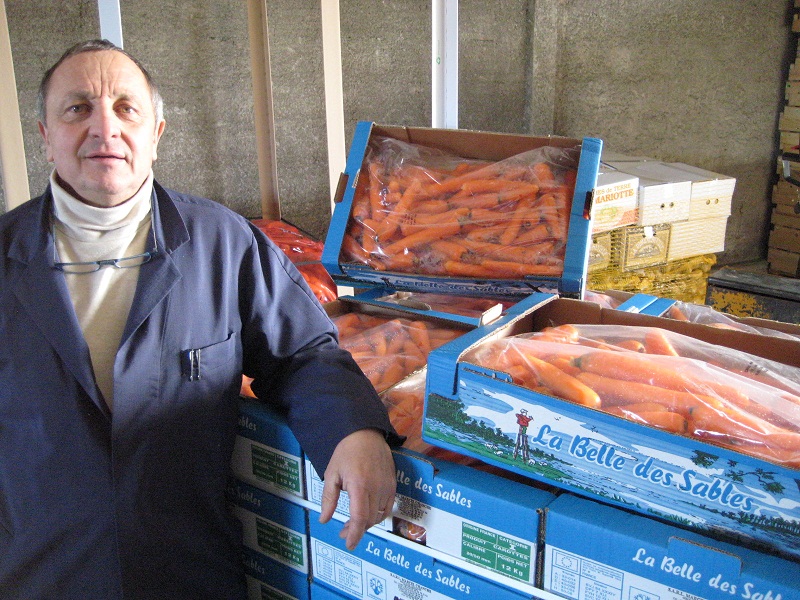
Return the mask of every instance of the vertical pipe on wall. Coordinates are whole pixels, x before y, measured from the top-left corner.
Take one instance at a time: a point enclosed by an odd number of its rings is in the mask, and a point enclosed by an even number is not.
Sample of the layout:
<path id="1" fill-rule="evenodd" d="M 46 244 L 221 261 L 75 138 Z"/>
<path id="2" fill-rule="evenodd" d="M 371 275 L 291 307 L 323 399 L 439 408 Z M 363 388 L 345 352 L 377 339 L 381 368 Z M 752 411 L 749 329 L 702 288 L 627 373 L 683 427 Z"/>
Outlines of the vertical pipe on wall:
<path id="1" fill-rule="evenodd" d="M 4 2 L 0 2 L 0 164 L 6 209 L 10 210 L 30 199 L 24 145 L 15 78 L 9 32 Z"/>
<path id="2" fill-rule="evenodd" d="M 432 127 L 458 128 L 458 0 L 432 0 Z"/>
<path id="3" fill-rule="evenodd" d="M 344 120 L 340 20 L 339 0 L 321 0 L 323 60 L 328 158 L 331 210 L 333 210 L 333 202 L 340 174 L 344 171 L 346 163 Z"/>
<path id="4" fill-rule="evenodd" d="M 277 174 L 274 119 L 266 0 L 248 0 L 248 31 L 250 48 L 253 91 L 255 128 L 257 148 L 258 167 L 262 210 L 262 218 L 278 220 L 281 215 L 277 184 Z"/>

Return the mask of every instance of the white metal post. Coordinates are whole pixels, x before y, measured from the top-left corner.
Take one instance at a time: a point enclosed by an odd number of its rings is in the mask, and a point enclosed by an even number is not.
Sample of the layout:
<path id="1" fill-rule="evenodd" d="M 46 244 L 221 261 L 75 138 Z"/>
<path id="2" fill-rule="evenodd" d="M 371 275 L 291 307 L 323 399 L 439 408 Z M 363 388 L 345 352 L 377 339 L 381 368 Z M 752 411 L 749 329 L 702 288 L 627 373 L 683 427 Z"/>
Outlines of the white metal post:
<path id="1" fill-rule="evenodd" d="M 458 0 L 432 0 L 432 126 L 456 129 L 458 125 Z"/>
<path id="2" fill-rule="evenodd" d="M 10 210 L 30 199 L 23 137 L 12 57 L 10 39 L 4 2 L 0 1 L 0 164 L 6 209 Z"/>
<path id="3" fill-rule="evenodd" d="M 333 202 L 340 175 L 345 169 L 346 161 L 343 98 L 343 88 L 339 0 L 321 0 L 321 11 L 323 58 L 328 160 L 331 207 L 333 211 Z"/>
<path id="4" fill-rule="evenodd" d="M 123 42 L 121 18 L 121 14 L 119 0 L 97 0 L 98 7 L 101 38 L 108 40 L 121 48 L 123 47 Z"/>

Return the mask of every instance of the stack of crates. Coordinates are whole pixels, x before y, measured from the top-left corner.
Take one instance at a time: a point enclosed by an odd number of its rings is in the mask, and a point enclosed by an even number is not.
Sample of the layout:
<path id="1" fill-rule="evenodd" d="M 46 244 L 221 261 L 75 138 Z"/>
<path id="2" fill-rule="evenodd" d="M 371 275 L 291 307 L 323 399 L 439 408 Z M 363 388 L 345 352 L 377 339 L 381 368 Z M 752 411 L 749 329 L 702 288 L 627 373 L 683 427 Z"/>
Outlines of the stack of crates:
<path id="1" fill-rule="evenodd" d="M 367 290 L 324 304 L 340 333 L 341 346 L 349 349 L 381 397 L 397 430 L 409 437 L 403 448 L 394 449 L 397 493 L 391 516 L 369 530 L 355 550 L 347 550 L 339 533 L 350 512 L 349 495 L 342 493 L 332 522 L 319 523 L 324 484 L 289 429 L 284 417 L 263 402 L 243 399 L 229 492 L 230 508 L 243 524 L 243 556 L 251 598 L 390 600 L 394 598 L 528 600 L 689 597 L 722 600 L 733 596 L 778 600 L 797 595 L 796 564 L 704 535 L 724 530 L 738 534 L 752 527 L 773 546 L 800 553 L 793 472 L 741 455 L 559 399 L 540 387 L 528 390 L 506 372 L 462 360 L 468 351 L 485 342 L 568 323 L 665 326 L 696 336 L 731 341 L 734 332 L 653 317 L 642 311 L 608 310 L 579 299 L 585 287 L 591 233 L 588 206 L 594 192 L 601 147 L 599 140 L 574 140 L 358 124 L 321 260 L 336 282 Z M 371 199 L 364 159 L 373 135 L 454 151 L 494 162 L 541 144 L 571 164 L 579 157 L 568 231 L 547 227 L 565 234 L 562 274 L 533 273 L 511 278 L 492 271 L 487 278 L 399 269 L 398 263 L 359 261 L 359 252 L 342 253 L 353 224 L 364 227 L 360 241 L 383 241 L 380 235 L 364 240 L 366 213 L 357 213 L 356 191 Z M 629 174 L 605 179 L 612 188 L 602 204 L 608 232 L 641 225 L 638 174 L 632 215 L 615 209 L 631 199 L 623 186 Z M 389 317 L 411 322 L 427 341 L 398 345 L 399 329 L 389 338 L 368 333 L 381 326 L 361 317 Z M 663 261 L 673 277 L 703 269 L 711 252 Z M 796 342 L 753 337 L 739 342 L 746 347 L 763 345 L 775 356 L 798 357 Z M 468 220 L 484 214 L 475 208 L 458 212 L 460 233 L 493 231 Z M 510 223 L 535 230 L 517 209 L 502 211 Z M 459 250 L 458 263 L 474 267 L 481 254 Z M 359 362 L 361 347 L 371 356 L 380 347 L 384 361 Z M 369 259 L 403 256 L 371 248 Z M 437 329 L 458 330 L 442 343 Z M 373 343 L 350 345 L 363 332 Z M 419 362 L 409 361 L 423 345 L 427 349 Z M 441 241 L 422 228 L 427 244 Z M 562 188 L 549 182 L 545 193 L 559 193 Z M 360 324 L 348 335 L 344 323 Z"/>
<path id="2" fill-rule="evenodd" d="M 715 254 L 724 250 L 727 219 L 730 215 L 735 179 L 710 171 L 682 163 L 668 163 L 648 158 L 612 156 L 602 163 L 594 196 L 592 242 L 588 268 L 590 289 L 598 291 L 613 289 L 634 292 L 644 292 L 684 301 L 702 303 L 705 297 L 708 274 L 715 261 Z"/>

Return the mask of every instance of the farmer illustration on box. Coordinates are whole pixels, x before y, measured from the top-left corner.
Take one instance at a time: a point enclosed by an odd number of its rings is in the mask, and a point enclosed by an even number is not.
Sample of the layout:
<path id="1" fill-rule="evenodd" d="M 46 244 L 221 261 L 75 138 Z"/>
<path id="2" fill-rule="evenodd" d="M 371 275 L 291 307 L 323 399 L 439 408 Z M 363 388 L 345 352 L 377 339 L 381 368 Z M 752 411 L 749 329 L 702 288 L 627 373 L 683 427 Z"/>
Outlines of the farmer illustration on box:
<path id="1" fill-rule="evenodd" d="M 529 459 L 529 446 L 527 432 L 527 427 L 533 419 L 533 417 L 529 416 L 527 410 L 523 408 L 516 415 L 517 421 L 519 428 L 513 456 L 514 460 L 521 451 L 523 460 L 527 462 Z"/>

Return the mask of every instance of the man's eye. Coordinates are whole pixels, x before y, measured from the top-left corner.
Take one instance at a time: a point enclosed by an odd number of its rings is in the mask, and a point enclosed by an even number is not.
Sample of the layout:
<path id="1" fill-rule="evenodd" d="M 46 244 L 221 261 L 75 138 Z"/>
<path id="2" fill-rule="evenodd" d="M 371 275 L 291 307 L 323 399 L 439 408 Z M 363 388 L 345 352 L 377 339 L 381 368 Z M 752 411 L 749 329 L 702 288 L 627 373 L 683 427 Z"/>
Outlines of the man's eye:
<path id="1" fill-rule="evenodd" d="M 80 104 L 78 105 L 74 105 L 69 107 L 68 110 L 69 113 L 78 114 L 85 113 L 88 109 L 87 105 Z"/>

